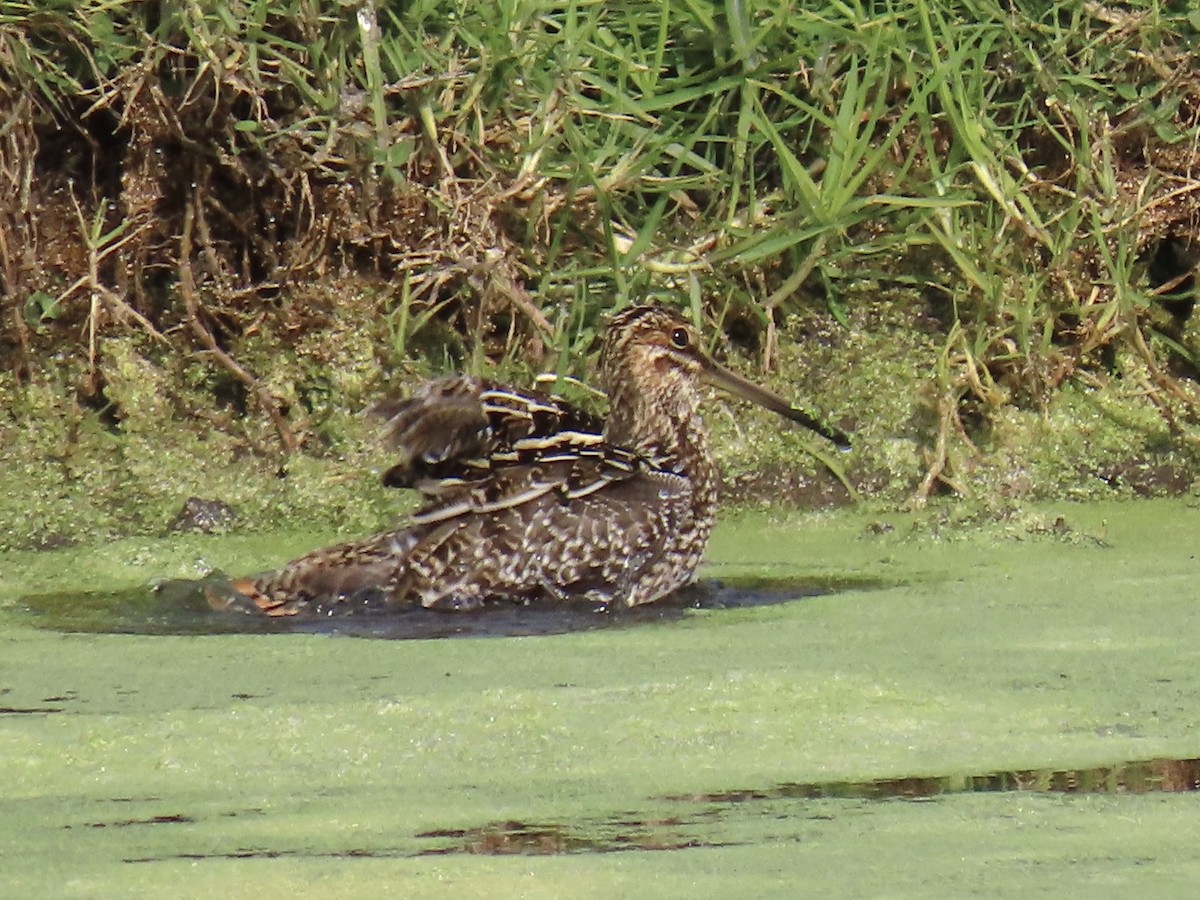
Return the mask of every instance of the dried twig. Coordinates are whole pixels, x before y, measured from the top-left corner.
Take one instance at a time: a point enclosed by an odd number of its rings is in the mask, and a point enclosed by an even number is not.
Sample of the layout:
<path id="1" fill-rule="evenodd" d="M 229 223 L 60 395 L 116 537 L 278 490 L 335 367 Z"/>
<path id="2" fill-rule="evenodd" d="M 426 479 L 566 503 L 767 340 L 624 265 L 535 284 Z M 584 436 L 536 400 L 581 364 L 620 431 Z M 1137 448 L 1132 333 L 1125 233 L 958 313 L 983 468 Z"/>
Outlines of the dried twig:
<path id="1" fill-rule="evenodd" d="M 185 204 L 184 221 L 180 244 L 179 268 L 180 288 L 186 307 L 191 328 L 201 343 L 217 360 L 222 366 L 243 384 L 257 397 L 260 405 L 272 421 L 286 452 L 294 452 L 298 447 L 298 443 L 281 412 L 276 399 L 259 379 L 242 366 L 219 346 L 215 338 L 200 316 L 200 306 L 190 260 L 192 251 L 192 234 L 197 200 L 194 196 Z"/>
<path id="2" fill-rule="evenodd" d="M 89 223 L 73 190 L 71 198 L 88 253 L 87 272 L 78 278 L 54 300 L 54 305 L 60 305 L 82 288 L 88 289 L 90 307 L 88 316 L 89 364 L 94 373 L 95 368 L 101 301 L 120 316 L 126 316 L 135 320 L 144 330 L 161 343 L 170 344 L 169 340 L 143 315 L 104 284 L 100 276 L 100 264 L 107 258 L 146 231 L 153 223 L 147 219 L 125 232 L 127 222 L 105 234 L 101 234 L 102 213 L 98 211 L 95 223 Z"/>
<path id="3" fill-rule="evenodd" d="M 1193 422 L 1200 418 L 1200 411 L 1193 400 L 1180 386 L 1177 381 L 1161 369 L 1156 360 L 1152 350 L 1147 343 L 1138 322 L 1134 321 L 1130 326 L 1129 330 L 1134 348 L 1142 359 L 1152 380 L 1159 390 L 1168 394 L 1181 402 L 1186 409 L 1189 417 Z M 1177 433 L 1181 431 L 1165 403 L 1161 403 L 1154 394 L 1149 394 L 1150 399 L 1157 406 L 1172 429 Z"/>

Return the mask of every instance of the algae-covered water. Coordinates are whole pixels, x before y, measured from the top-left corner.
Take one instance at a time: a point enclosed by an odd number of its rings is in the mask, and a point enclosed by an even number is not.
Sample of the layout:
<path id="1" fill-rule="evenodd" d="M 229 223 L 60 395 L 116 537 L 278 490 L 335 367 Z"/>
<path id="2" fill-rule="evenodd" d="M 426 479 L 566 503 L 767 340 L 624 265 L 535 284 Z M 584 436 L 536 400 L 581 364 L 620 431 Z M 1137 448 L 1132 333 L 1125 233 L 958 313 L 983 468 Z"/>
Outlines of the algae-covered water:
<path id="1" fill-rule="evenodd" d="M 908 514 L 741 515 L 717 529 L 704 579 L 721 581 L 699 605 L 565 633 L 480 637 L 407 639 L 387 627 L 263 629 L 189 608 L 186 590 L 148 591 L 151 582 L 260 570 L 321 543 L 328 535 L 188 536 L 0 556 L 0 896 L 521 896 L 525 897 L 1093 895 L 1185 896 L 1200 878 L 1200 824 L 1194 792 L 1200 772 L 1200 619 L 1195 612 L 1200 514 L 1185 500 L 1010 509 L 967 518 L 950 509 Z"/>

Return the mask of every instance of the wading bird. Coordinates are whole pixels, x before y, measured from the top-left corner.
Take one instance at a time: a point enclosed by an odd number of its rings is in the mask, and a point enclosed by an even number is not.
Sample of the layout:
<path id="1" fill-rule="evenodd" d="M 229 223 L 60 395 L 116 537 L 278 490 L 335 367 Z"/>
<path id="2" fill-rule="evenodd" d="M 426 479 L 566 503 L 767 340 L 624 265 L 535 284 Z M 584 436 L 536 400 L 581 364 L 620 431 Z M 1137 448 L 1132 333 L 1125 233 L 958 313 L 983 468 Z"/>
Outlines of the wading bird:
<path id="1" fill-rule="evenodd" d="M 312 552 L 259 579 L 233 581 L 227 591 L 208 589 L 209 600 L 215 607 L 278 616 L 406 607 L 469 610 L 495 600 L 587 600 L 618 607 L 651 603 L 693 580 L 713 527 L 719 478 L 698 409 L 703 381 L 715 385 L 815 431 L 841 447 L 849 448 L 849 437 L 716 363 L 702 348 L 696 330 L 676 312 L 657 306 L 638 306 L 616 313 L 608 326 L 600 358 L 600 374 L 609 397 L 610 411 L 603 420 L 550 395 L 459 375 L 431 381 L 411 397 L 378 405 L 374 411 L 386 419 L 386 434 L 401 458 L 382 478 L 386 486 L 416 488 L 425 502 L 399 529 Z"/>

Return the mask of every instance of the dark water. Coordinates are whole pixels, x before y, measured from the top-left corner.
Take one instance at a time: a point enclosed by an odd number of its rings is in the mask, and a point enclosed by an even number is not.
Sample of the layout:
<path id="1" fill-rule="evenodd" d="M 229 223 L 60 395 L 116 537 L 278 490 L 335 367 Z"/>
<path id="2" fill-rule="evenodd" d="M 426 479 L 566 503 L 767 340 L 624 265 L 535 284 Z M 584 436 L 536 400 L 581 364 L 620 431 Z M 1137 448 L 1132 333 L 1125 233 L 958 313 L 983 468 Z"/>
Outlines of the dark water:
<path id="1" fill-rule="evenodd" d="M 804 802 L 834 799 L 863 802 L 930 801 L 944 795 L 1025 791 L 1068 794 L 1134 794 L 1200 791 L 1200 758 L 1142 760 L 1090 768 L 999 771 L 979 774 L 780 784 L 772 787 L 658 798 L 655 816 L 629 811 L 606 817 L 567 822 L 501 821 L 474 826 L 438 828 L 408 836 L 402 844 L 318 850 L 312 848 L 250 847 L 219 853 L 192 853 L 130 857 L 126 863 L 157 862 L 165 859 L 266 858 L 385 858 L 465 854 L 530 856 L 635 851 L 659 851 L 738 845 L 738 841 L 721 839 L 722 827 L 737 817 L 759 818 L 776 823 L 801 820 L 825 821 L 838 813 L 827 805 L 805 807 Z M 85 823 L 91 829 L 181 825 L 196 821 L 186 814 L 163 814 Z M 263 815 L 257 808 L 227 815 Z"/>
<path id="2" fill-rule="evenodd" d="M 1071 794 L 1129 794 L 1190 792 L 1200 790 L 1200 758 L 1132 761 L 1092 768 L 1004 771 L 962 776 L 929 776 L 867 780 L 783 784 L 760 790 L 739 790 L 663 798 L 683 805 L 678 814 L 643 819 L 629 815 L 573 824 L 559 823 L 498 822 L 472 828 L 442 829 L 416 835 L 432 843 L 420 855 L 468 854 L 525 855 L 682 849 L 701 846 L 725 846 L 730 843 L 712 839 L 712 827 L 735 814 L 756 813 L 774 818 L 805 816 L 806 809 L 788 809 L 789 802 L 830 799 L 870 801 L 927 801 L 942 795 L 1023 791 Z M 828 817 L 828 808 L 806 811 L 810 818 Z"/>
<path id="3" fill-rule="evenodd" d="M 205 587 L 227 588 L 227 579 L 216 574 L 200 581 L 174 581 L 117 592 L 77 592 L 24 597 L 17 608 L 37 627 L 69 633 L 109 633 L 153 635 L 266 634 L 286 633 L 333 634 L 384 639 L 419 639 L 547 635 L 602 628 L 626 627 L 678 620 L 693 610 L 733 610 L 783 603 L 855 588 L 879 587 L 877 582 L 816 583 L 796 578 L 762 578 L 699 582 L 653 604 L 627 609 L 611 609 L 598 604 L 545 601 L 526 603 L 495 603 L 473 611 L 439 611 L 417 608 L 378 610 L 330 616 L 268 618 L 212 609 L 204 597 Z"/>
<path id="4" fill-rule="evenodd" d="M 776 800 L 803 799 L 921 800 L 948 794 L 1029 791 L 1066 794 L 1181 792 L 1200 790 L 1200 758 L 1141 760 L 1081 769 L 1036 769 L 1001 771 L 972 775 L 922 776 L 856 781 L 786 783 L 762 790 L 735 790 L 705 794 L 675 796 L 667 799 L 688 802 L 729 804 Z"/>

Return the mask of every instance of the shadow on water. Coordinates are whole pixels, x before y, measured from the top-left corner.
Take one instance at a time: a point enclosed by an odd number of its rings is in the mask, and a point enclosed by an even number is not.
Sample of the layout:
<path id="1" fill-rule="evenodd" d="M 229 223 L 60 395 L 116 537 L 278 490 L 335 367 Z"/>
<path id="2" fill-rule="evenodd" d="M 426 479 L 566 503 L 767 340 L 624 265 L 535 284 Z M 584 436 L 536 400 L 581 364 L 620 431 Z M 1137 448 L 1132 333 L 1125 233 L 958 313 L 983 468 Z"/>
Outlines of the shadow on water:
<path id="1" fill-rule="evenodd" d="M 568 822 L 499 821 L 471 827 L 449 827 L 419 832 L 402 845 L 328 849 L 263 847 L 240 847 L 221 852 L 189 853 L 125 858 L 128 863 L 160 862 L 167 859 L 328 858 L 387 858 L 465 854 L 528 856 L 675 850 L 734 846 L 762 839 L 779 840 L 788 831 L 783 822 L 828 821 L 837 811 L 826 804 L 794 807 L 803 801 L 931 801 L 943 795 L 1024 791 L 1071 794 L 1134 794 L 1200 791 L 1200 758 L 1144 760 L 1091 768 L 1002 771 L 983 774 L 781 784 L 773 787 L 657 798 L 655 815 L 632 812 Z M 186 824 L 197 820 L 182 813 L 82 823 L 89 828 L 119 828 Z M 722 839 L 720 832 L 738 818 L 770 822 L 770 837 L 753 838 L 743 829 L 738 830 L 741 840 Z M 224 815 L 263 814 L 257 809 Z"/>
<path id="2" fill-rule="evenodd" d="M 218 574 L 199 580 L 182 580 L 114 592 L 75 592 L 24 597 L 17 607 L 36 627 L 70 633 L 104 633 L 158 635 L 267 634 L 291 633 L 332 634 L 384 639 L 421 639 L 548 635 L 603 628 L 626 627 L 677 620 L 694 610 L 732 610 L 778 604 L 845 590 L 876 588 L 879 582 L 754 578 L 727 582 L 701 581 L 653 604 L 627 609 L 611 609 L 597 603 L 541 601 L 522 603 L 498 602 L 473 611 L 439 611 L 420 608 L 364 611 L 330 616 L 268 618 L 211 609 L 203 594 L 206 587 L 228 588 L 228 579 Z"/>

